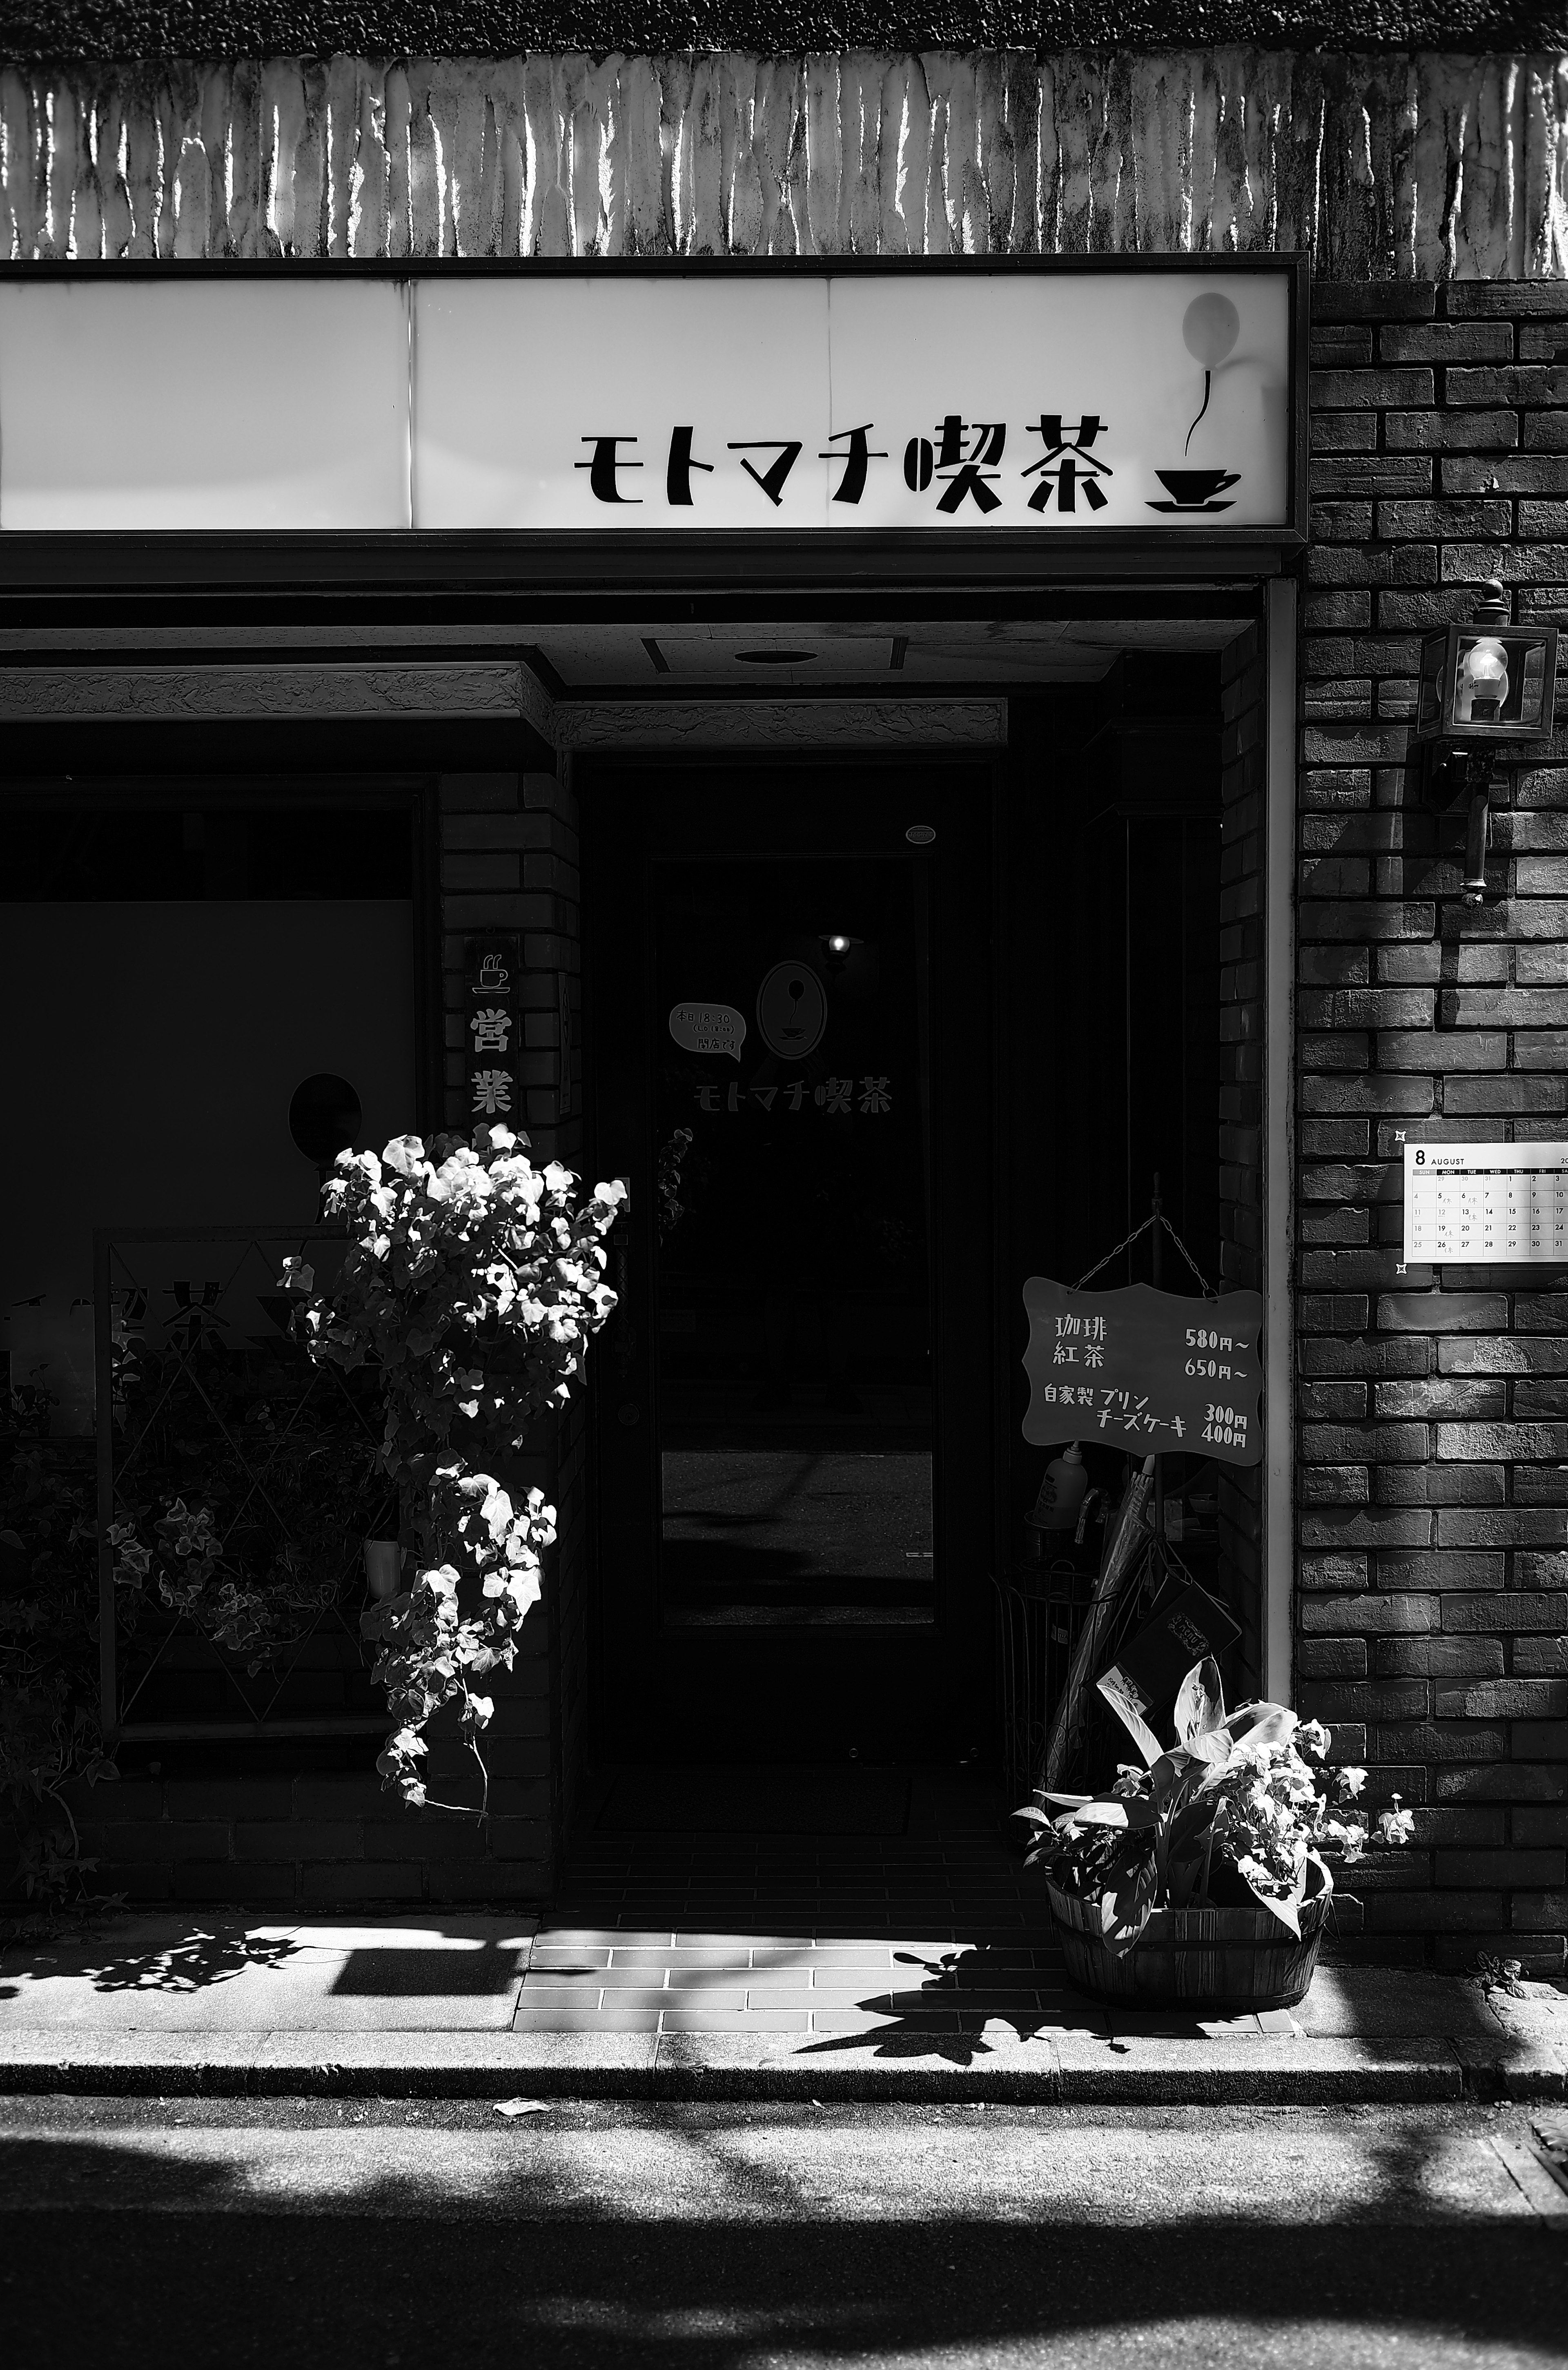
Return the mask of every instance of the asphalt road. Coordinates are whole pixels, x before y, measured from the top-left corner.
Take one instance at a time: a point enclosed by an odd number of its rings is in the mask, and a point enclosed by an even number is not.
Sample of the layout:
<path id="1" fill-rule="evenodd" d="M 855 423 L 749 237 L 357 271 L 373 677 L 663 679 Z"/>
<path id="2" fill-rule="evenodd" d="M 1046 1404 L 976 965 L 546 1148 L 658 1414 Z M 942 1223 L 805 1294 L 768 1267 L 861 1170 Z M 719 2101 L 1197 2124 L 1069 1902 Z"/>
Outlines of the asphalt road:
<path id="1" fill-rule="evenodd" d="M 509 2122 L 483 2104 L 0 2100 L 0 2352 L 28 2370 L 270 2361 L 339 2370 L 917 2370 L 1036 2364 L 1054 2370 L 1482 2370 L 1568 2363 L 1568 2200 L 1520 2154 L 1529 2120 L 1520 2109 L 1282 2111 L 559 2105 Z"/>

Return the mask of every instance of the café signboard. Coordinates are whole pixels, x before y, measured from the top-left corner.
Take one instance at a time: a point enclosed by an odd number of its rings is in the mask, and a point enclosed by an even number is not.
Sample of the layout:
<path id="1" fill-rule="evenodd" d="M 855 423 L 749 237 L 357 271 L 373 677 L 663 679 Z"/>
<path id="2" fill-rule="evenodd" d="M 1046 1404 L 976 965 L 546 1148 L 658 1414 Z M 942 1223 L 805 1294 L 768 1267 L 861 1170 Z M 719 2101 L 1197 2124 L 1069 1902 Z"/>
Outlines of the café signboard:
<path id="1" fill-rule="evenodd" d="M 1287 274 L 1002 274 L 975 271 L 927 278 L 912 273 L 641 280 L 580 275 L 533 285 L 424 282 L 419 293 L 416 473 L 421 513 L 432 525 L 594 531 L 657 528 L 1011 530 L 1284 524 L 1286 519 L 1290 283 Z"/>
<path id="2" fill-rule="evenodd" d="M 997 268 L 975 259 L 954 269 L 582 269 L 324 277 L 0 281 L 0 529 L 628 533 L 886 531 L 1064 537 L 1113 528 L 1156 535 L 1293 528 L 1297 270 L 1270 259 Z"/>
<path id="3" fill-rule="evenodd" d="M 1181 1453 L 1240 1466 L 1258 1464 L 1263 1452 L 1260 1419 L 1262 1296 L 1245 1290 L 1208 1300 L 1167 1294 L 1143 1283 L 1108 1292 L 1085 1292 L 1035 1276 L 1023 1286 L 1031 1333 L 1023 1362 L 1032 1389 L 1021 1433 L 1032 1445 L 1099 1441 L 1139 1454 Z"/>

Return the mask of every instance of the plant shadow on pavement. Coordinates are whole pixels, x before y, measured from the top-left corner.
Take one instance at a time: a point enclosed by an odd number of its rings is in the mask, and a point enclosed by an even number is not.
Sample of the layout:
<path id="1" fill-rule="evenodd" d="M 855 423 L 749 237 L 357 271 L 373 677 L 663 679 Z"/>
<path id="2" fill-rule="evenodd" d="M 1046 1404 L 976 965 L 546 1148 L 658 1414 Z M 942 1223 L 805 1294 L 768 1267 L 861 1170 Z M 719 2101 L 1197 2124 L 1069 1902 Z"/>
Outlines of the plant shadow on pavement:
<path id="1" fill-rule="evenodd" d="M 277 1969 L 296 1955 L 301 1945 L 289 1936 L 259 1934 L 239 1925 L 193 1923 L 184 1934 L 170 1941 L 165 1932 L 141 1949 L 133 1947 L 130 1935 L 121 1950 L 107 1951 L 84 1939 L 48 1953 L 29 1948 L 21 1964 L 9 1972 L 24 1972 L 35 1981 L 53 1976 L 85 1980 L 99 1992 L 133 1991 L 190 1994 L 224 1983 L 254 1969 Z"/>
<path id="2" fill-rule="evenodd" d="M 786 2185 L 699 2218 L 628 2217 L 586 2205 L 526 2161 L 477 2195 L 384 2178 L 334 2200 L 257 2201 L 241 2168 L 98 2137 L 34 2134 L 0 2139 L 0 2180 L 27 2208 L 0 2215 L 0 2297 L 17 2358 L 46 2370 L 80 2361 L 158 2365 L 183 2337 L 204 2361 L 270 2354 L 306 2370 L 356 2364 L 545 2370 L 745 2370 L 908 2362 L 1093 2370 L 1136 2361 L 1139 2370 L 1205 2370 L 1239 2362 L 1412 2370 L 1539 2370 L 1561 2360 L 1564 2279 L 1561 2249 L 1541 2225 L 1432 2210 L 1418 2199 L 1346 2200 L 1336 2221 L 1293 2221 L 1286 2194 L 1268 2220 L 1194 2209 L 1140 2224 L 1125 2200 L 1106 2200 L 1107 2221 L 1052 2216 L 1048 2192 L 1027 2222 L 963 2214 L 836 2219 L 820 2199 L 793 2199 Z"/>
<path id="3" fill-rule="evenodd" d="M 878 2026 L 811 2039 L 799 2051 L 802 2058 L 869 2050 L 882 2059 L 933 2055 L 964 2067 L 995 2054 L 998 2046 L 1070 2033 L 1079 2039 L 1101 2039 L 1113 2051 L 1121 2035 L 1153 2034 L 1197 2040 L 1227 2026 L 1256 2031 L 1256 2019 L 1241 2012 L 1216 2011 L 1205 2016 L 1178 2008 L 1147 2009 L 1099 2001 L 1071 1987 L 1059 1962 L 1020 1969 L 1017 1940 L 925 1953 L 896 1951 L 894 1962 L 922 1978 L 892 1994 L 868 1995 L 863 2007 L 890 2019 Z M 986 2031 L 1007 2027 L 1010 2040 Z"/>

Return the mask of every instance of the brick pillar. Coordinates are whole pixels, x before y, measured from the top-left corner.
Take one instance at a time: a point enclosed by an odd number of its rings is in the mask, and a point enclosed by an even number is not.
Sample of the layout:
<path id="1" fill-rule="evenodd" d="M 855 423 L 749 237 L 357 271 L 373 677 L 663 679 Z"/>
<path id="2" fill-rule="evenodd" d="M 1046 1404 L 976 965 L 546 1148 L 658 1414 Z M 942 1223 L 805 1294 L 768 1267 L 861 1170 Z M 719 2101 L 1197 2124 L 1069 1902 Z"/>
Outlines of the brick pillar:
<path id="1" fill-rule="evenodd" d="M 499 929 L 520 934 L 523 950 L 521 1080 L 526 1108 L 518 1115 L 536 1159 L 559 1158 L 575 1167 L 581 1143 L 580 947 L 575 801 L 566 782 L 552 772 L 531 770 L 520 774 L 449 776 L 440 782 L 440 815 L 446 1123 L 467 1133 L 471 1127 L 464 1081 L 463 939 L 469 934 Z M 557 1508 L 559 1540 L 547 1560 L 542 1604 L 525 1625 L 515 1671 L 494 1675 L 495 1711 L 487 1744 L 494 1811 L 482 1859 L 455 1874 L 432 1867 L 429 1897 L 542 1896 L 557 1876 L 582 1697 L 582 1416 L 576 1405 L 507 1478 L 542 1489 Z M 444 1752 L 441 1763 L 461 1772 L 462 1758 Z"/>
<path id="2" fill-rule="evenodd" d="M 1266 665 L 1262 627 L 1255 625 L 1228 646 L 1221 657 L 1220 1118 L 1219 1161 L 1220 1290 L 1263 1290 L 1263 1186 L 1262 1170 L 1264 846 Z M 1230 1580 L 1229 1597 L 1243 1628 L 1238 1655 L 1245 1689 L 1255 1694 L 1262 1685 L 1262 1467 L 1219 1467 L 1218 1513 L 1222 1572 Z"/>
<path id="3" fill-rule="evenodd" d="M 1568 1907 L 1568 1273 L 1454 1268 L 1400 1276 L 1401 1131 L 1444 1141 L 1563 1137 L 1568 1116 L 1568 743 L 1520 776 L 1512 811 L 1498 817 L 1488 901 L 1480 910 L 1458 902 L 1464 816 L 1424 806 L 1404 760 L 1421 632 L 1469 610 L 1479 580 L 1496 573 L 1516 589 L 1516 616 L 1568 620 L 1568 372 L 1552 360 L 1568 339 L 1568 288 L 1557 282 L 1320 287 L 1314 294 L 1313 535 L 1306 625 L 1299 858 L 1299 1702 L 1339 1726 L 1342 1757 L 1367 1762 L 1374 1809 L 1397 1791 L 1417 1812 L 1417 1849 L 1359 1870 L 1344 1890 L 1364 1906 L 1368 1950 L 1464 1968 L 1482 1950 L 1561 1970 Z"/>
<path id="4" fill-rule="evenodd" d="M 525 1036 L 521 1075 L 527 1105 L 520 1119 L 539 1156 L 571 1160 L 581 1141 L 580 1062 L 574 1050 L 580 1032 L 580 938 L 576 803 L 566 783 L 552 774 L 536 770 L 519 775 L 451 775 L 441 781 L 441 856 L 446 1062 L 446 1124 L 467 1132 L 470 1122 L 464 1099 L 462 938 L 491 928 L 519 931 L 523 937 Z M 563 1036 L 572 1077 L 561 1076 Z"/>

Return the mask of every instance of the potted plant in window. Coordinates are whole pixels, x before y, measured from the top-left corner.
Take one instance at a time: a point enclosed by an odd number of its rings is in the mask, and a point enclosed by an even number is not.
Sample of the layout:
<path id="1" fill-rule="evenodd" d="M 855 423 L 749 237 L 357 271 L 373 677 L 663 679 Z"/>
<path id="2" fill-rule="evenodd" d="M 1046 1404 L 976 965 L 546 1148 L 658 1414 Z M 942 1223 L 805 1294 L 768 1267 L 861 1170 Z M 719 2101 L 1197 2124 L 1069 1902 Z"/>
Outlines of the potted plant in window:
<path id="1" fill-rule="evenodd" d="M 1175 1701 L 1175 1743 L 1163 1752 L 1147 1731 L 1132 1730 L 1147 1766 L 1124 1767 L 1110 1790 L 1095 1795 L 1048 1794 L 1019 1813 L 1038 1830 L 1028 1861 L 1042 1865 L 1070 1981 L 1098 1996 L 1136 2004 L 1260 2009 L 1294 2006 L 1309 1987 L 1334 1887 L 1326 1854 L 1353 1864 L 1371 1841 L 1367 1826 L 1351 1809 L 1365 1782 L 1365 1770 L 1327 1767 L 1330 1732 L 1277 1704 L 1257 1701 L 1227 1715 L 1216 1664 L 1209 1658 L 1188 1672 Z M 1378 1823 L 1381 1841 L 1397 1846 L 1410 1839 L 1412 1818 L 1396 1799 Z"/>

